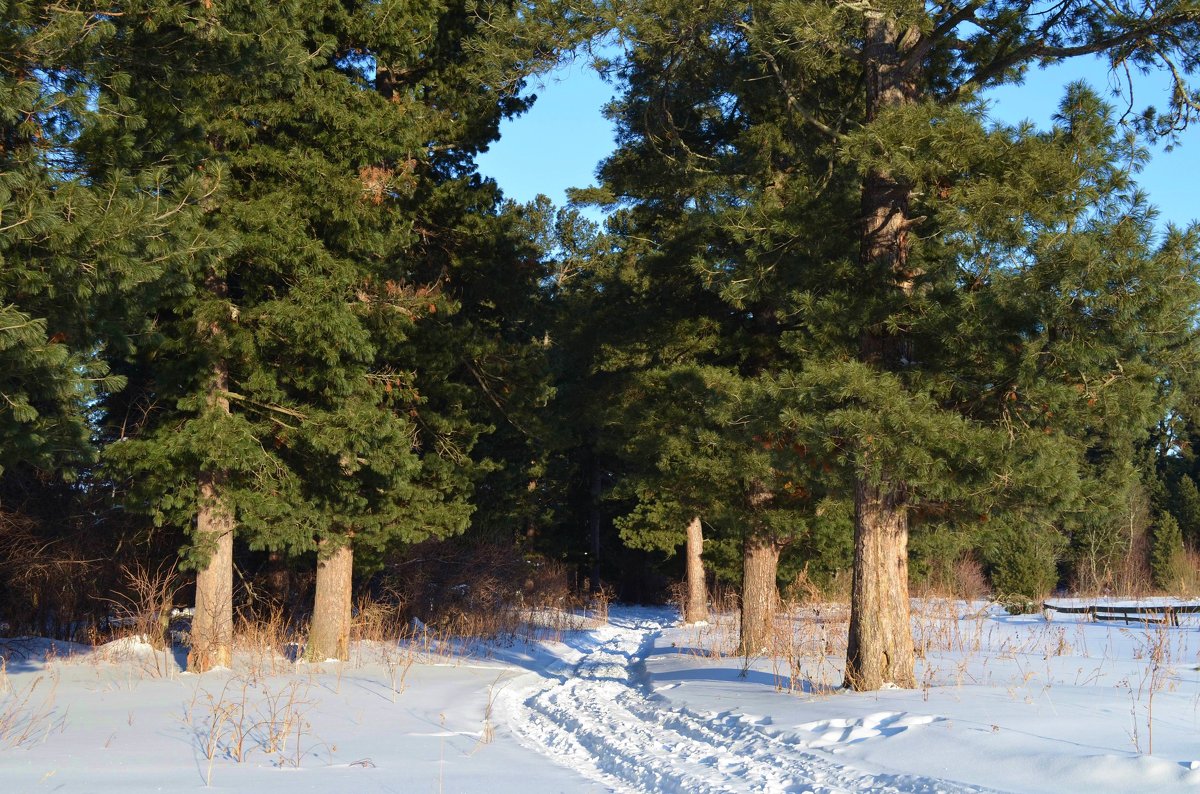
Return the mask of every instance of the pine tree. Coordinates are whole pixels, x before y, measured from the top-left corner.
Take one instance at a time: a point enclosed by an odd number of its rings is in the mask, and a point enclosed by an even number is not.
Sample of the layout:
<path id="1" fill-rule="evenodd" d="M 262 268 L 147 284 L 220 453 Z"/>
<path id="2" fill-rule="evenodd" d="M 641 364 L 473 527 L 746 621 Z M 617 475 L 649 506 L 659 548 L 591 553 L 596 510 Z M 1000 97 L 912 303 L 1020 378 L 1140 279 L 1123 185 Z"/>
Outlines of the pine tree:
<path id="1" fill-rule="evenodd" d="M 189 557 L 199 569 L 192 663 L 201 670 L 228 660 L 231 619 L 230 558 L 234 530 L 254 548 L 318 553 L 317 593 L 307 653 L 314 658 L 346 658 L 354 552 L 375 557 L 392 544 L 462 533 L 473 510 L 469 498 L 479 466 L 471 450 L 485 427 L 477 374 L 504 351 L 493 335 L 504 323 L 484 294 L 520 249 L 496 211 L 497 193 L 473 174 L 472 157 L 495 136 L 500 118 L 521 109 L 520 80 L 507 71 L 541 62 L 512 48 L 484 56 L 478 44 L 487 21 L 462 9 L 365 3 L 216 4 L 201 9 L 164 2 L 127 17 L 115 59 L 126 65 L 128 83 L 113 88 L 114 99 L 136 106 L 142 114 L 111 134 L 112 147 L 131 158 L 152 151 L 172 156 L 181 172 L 202 172 L 209 188 L 204 202 L 208 232 L 222 243 L 215 255 L 195 258 L 176 273 L 179 289 L 157 307 L 159 344 L 128 366 L 139 375 L 139 404 L 154 406 L 110 453 L 112 463 L 135 476 L 135 491 L 157 520 L 185 528 L 196 517 Z"/>
<path id="2" fill-rule="evenodd" d="M 112 376 L 100 351 L 127 349 L 134 329 L 126 323 L 126 304 L 154 285 L 176 255 L 177 247 L 189 236 L 190 202 L 173 203 L 162 198 L 164 173 L 153 164 L 122 170 L 109 169 L 84 143 L 89 134 L 113 121 L 108 107 L 92 107 L 88 96 L 112 74 L 100 54 L 114 33 L 106 17 L 80 9 L 69 12 L 52 3 L 18 3 L 0 8 L 4 55 L 0 60 L 0 211 L 4 219 L 0 240 L 0 421 L 0 472 L 20 465 L 76 478 L 95 457 L 87 411 L 99 396 L 121 384 L 121 378 Z"/>
<path id="3" fill-rule="evenodd" d="M 1195 58 L 1197 17 L 1186 2 L 1146 9 L 1069 4 L 1058 14 L 1043 16 L 1028 2 L 986 6 L 970 4 L 929 9 L 919 6 L 864 12 L 857 23 L 864 36 L 857 57 L 866 84 L 864 118 L 876 140 L 893 140 L 902 146 L 883 144 L 883 156 L 863 172 L 860 264 L 875 276 L 873 293 L 882 300 L 868 316 L 859 357 L 880 371 L 902 369 L 927 355 L 904 330 L 926 275 L 914 257 L 912 230 L 921 223 L 913 208 L 917 183 L 903 174 L 903 144 L 915 142 L 911 118 L 925 102 L 948 107 L 981 88 L 1017 78 L 1034 62 L 1043 64 L 1088 54 L 1104 54 L 1116 69 L 1125 64 L 1168 67 L 1177 78 L 1164 115 L 1148 113 L 1144 122 L 1157 131 L 1171 131 L 1196 111 L 1195 97 L 1174 67 L 1175 61 Z M 874 689 L 886 681 L 912 686 L 912 654 L 908 626 L 906 589 L 887 572 L 906 568 L 908 483 L 880 468 L 872 476 L 860 476 L 856 491 L 856 558 L 847 683 L 858 689 Z"/>
<path id="4" fill-rule="evenodd" d="M 1170 513 L 1165 513 L 1159 516 L 1154 529 L 1151 557 L 1151 568 L 1156 586 L 1170 592 L 1179 592 L 1187 574 L 1187 563 L 1184 556 L 1183 537 L 1179 525 Z"/>
<path id="5" fill-rule="evenodd" d="M 852 206 L 851 182 L 842 174 L 816 176 L 815 154 L 822 142 L 792 116 L 740 39 L 741 10 L 723 3 L 701 9 L 662 3 L 646 5 L 631 37 L 637 40 L 618 67 L 625 91 L 611 111 L 619 126 L 621 147 L 601 168 L 602 187 L 579 197 L 619 206 L 608 226 L 619 248 L 605 294 L 614 305 L 628 304 L 618 337 L 606 340 L 616 354 L 606 366 L 626 372 L 609 435 L 619 438 L 628 470 L 616 493 L 637 499 L 635 509 L 621 521 L 626 542 L 671 551 L 684 540 L 684 527 L 699 514 L 719 548 L 733 544 L 742 549 L 740 570 L 733 574 L 743 585 L 743 647 L 755 654 L 771 642 L 779 554 L 822 531 L 827 484 L 793 448 L 774 420 L 762 421 L 764 381 L 799 365 L 798 352 L 787 345 L 800 316 L 789 312 L 791 296 L 817 276 L 815 270 L 789 264 L 831 256 L 850 239 L 842 229 L 821 222 Z"/>
<path id="6" fill-rule="evenodd" d="M 859 690 L 914 683 L 907 592 L 907 542 L 910 518 L 960 511 L 965 482 L 1001 479 L 1005 496 L 975 506 L 976 515 L 1002 514 L 1007 521 L 1039 509 L 1032 493 L 1056 493 L 1044 509 L 1058 520 L 1084 514 L 1085 478 L 1130 477 L 1131 444 L 1097 420 L 1106 410 L 1123 416 L 1133 436 L 1153 422 L 1155 389 L 1166 381 L 1163 368 L 1190 347 L 1185 323 L 1193 300 L 1194 236 L 1173 230 L 1155 252 L 1146 206 L 1115 179 L 1124 144 L 1095 100 L 1079 90 L 1068 99 L 1061 128 L 1046 138 L 1026 129 L 989 128 L 973 95 L 982 88 L 1017 79 L 1031 64 L 1102 52 L 1116 65 L 1168 65 L 1195 57 L 1195 12 L 1182 3 L 1140 15 L 1080 3 L 1044 18 L 1029 4 L 894 7 L 885 10 L 790 3 L 690 6 L 650 1 L 623 10 L 631 52 L 620 66 L 629 86 L 628 105 L 661 125 L 648 131 L 632 112 L 611 165 L 642 177 L 604 186 L 612 199 L 631 198 L 642 214 L 704 217 L 710 206 L 724 209 L 728 237 L 750 243 L 734 249 L 706 239 L 693 256 L 661 258 L 674 264 L 691 262 L 735 309 L 743 307 L 792 360 L 780 367 L 779 398 L 792 406 L 783 421 L 805 451 L 840 469 L 853 484 L 856 543 L 847 684 Z M 1145 114 L 1142 128 L 1167 135 L 1193 115 L 1195 96 L 1180 82 L 1163 115 Z M 1084 356 L 1081 339 L 1099 329 L 1118 367 Z M 1031 299 L 1034 279 L 1055 276 L 1050 306 Z M 1118 282 L 1123 269 L 1144 271 L 1146 280 Z M 1117 325 L 1133 334 L 1127 344 L 1113 338 Z M 1170 328 L 1171 341 L 1156 342 L 1155 330 Z"/>
<path id="7" fill-rule="evenodd" d="M 1194 478 L 1184 473 L 1179 478 L 1174 489 L 1171 512 L 1176 519 L 1183 536 L 1194 545 L 1200 540 L 1200 490 L 1197 489 Z"/>

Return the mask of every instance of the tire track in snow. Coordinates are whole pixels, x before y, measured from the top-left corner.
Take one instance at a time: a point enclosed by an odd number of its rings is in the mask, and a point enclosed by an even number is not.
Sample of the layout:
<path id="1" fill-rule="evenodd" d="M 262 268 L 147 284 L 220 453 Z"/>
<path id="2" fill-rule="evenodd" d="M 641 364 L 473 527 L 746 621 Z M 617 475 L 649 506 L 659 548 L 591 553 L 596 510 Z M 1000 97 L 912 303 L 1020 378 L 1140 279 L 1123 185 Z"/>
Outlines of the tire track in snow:
<path id="1" fill-rule="evenodd" d="M 671 708 L 644 695 L 644 651 L 650 648 L 654 637 L 673 620 L 662 613 L 613 610 L 609 625 L 595 631 L 604 640 L 587 652 L 571 672 L 560 679 L 544 679 L 536 689 L 506 693 L 509 724 L 524 744 L 616 791 L 703 794 L 753 791 L 774 794 L 872 791 L 899 794 L 969 794 L 986 790 L 921 776 L 868 772 L 836 763 L 830 758 L 784 741 L 733 715 L 708 720 L 683 708 Z"/>

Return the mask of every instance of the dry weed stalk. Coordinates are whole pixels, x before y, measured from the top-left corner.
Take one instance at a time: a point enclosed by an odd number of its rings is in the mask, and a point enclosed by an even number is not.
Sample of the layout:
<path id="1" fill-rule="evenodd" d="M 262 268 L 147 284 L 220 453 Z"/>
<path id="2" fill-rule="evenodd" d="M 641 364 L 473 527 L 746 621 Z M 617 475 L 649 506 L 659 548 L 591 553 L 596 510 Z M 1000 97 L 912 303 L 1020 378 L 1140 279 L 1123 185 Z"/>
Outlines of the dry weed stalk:
<path id="1" fill-rule="evenodd" d="M 56 728 L 65 729 L 65 721 L 55 722 L 55 704 L 58 678 L 54 675 L 50 676 L 50 683 L 43 686 L 46 676 L 40 674 L 24 688 L 14 688 L 8 678 L 5 663 L 3 679 L 5 686 L 4 694 L 0 698 L 0 749 L 10 749 L 28 746 L 46 738 Z"/>
<path id="2" fill-rule="evenodd" d="M 121 628 L 124 636 L 143 639 L 152 648 L 151 662 L 144 671 L 155 677 L 163 677 L 174 671 L 169 655 L 159 652 L 171 650 L 169 628 L 175 595 L 182 586 L 174 563 L 161 565 L 153 570 L 140 562 L 120 567 L 125 592 L 106 600 L 111 606 L 111 617 L 108 624 Z"/>
<path id="3" fill-rule="evenodd" d="M 235 648 L 245 653 L 249 661 L 249 674 L 258 676 L 282 674 L 293 669 L 294 656 L 288 657 L 287 649 L 296 639 L 296 631 L 280 606 L 271 606 L 264 615 L 239 614 L 234 637 Z"/>
<path id="4" fill-rule="evenodd" d="M 760 655 L 746 656 L 740 651 L 737 602 L 725 592 L 718 591 L 708 624 L 687 625 L 687 639 L 677 645 L 677 651 L 703 659 L 738 658 L 742 675 L 746 676 L 755 663 L 762 661 L 770 665 L 777 691 L 816 693 L 831 692 L 840 683 L 841 669 L 839 661 L 844 654 L 849 616 L 845 604 L 804 598 L 802 602 L 785 602 L 777 615 L 768 651 Z"/>
<path id="5" fill-rule="evenodd" d="M 978 636 L 970 638 L 963 636 L 957 600 L 936 596 L 929 596 L 918 600 L 919 607 L 913 610 L 914 643 L 918 658 L 927 658 L 931 652 L 978 651 Z"/>
<path id="6" fill-rule="evenodd" d="M 1146 731 L 1146 754 L 1153 754 L 1154 701 L 1156 694 L 1164 688 L 1174 675 L 1175 656 L 1186 644 L 1181 640 L 1179 649 L 1172 647 L 1172 629 L 1163 623 L 1139 632 L 1121 628 L 1121 633 L 1135 641 L 1135 658 L 1146 662 L 1141 668 L 1141 676 L 1135 683 L 1127 679 L 1122 682 L 1127 688 L 1131 701 L 1131 739 L 1137 753 L 1142 753 L 1139 731 L 1139 709 L 1143 712 Z"/>
<path id="7" fill-rule="evenodd" d="M 313 703 L 306 697 L 310 683 L 294 678 L 274 690 L 264 682 L 252 677 L 230 676 L 217 694 L 197 686 L 190 704 L 184 706 L 183 721 L 198 739 L 207 764 L 205 783 L 210 787 L 214 762 L 217 757 L 225 757 L 237 763 L 243 763 L 253 750 L 275 756 L 276 766 L 299 765 L 301 757 L 300 743 L 303 731 L 310 727 L 303 716 Z M 288 741 L 294 731 L 296 740 L 294 761 L 288 757 Z M 202 695 L 204 708 L 203 713 L 198 713 L 196 706 Z"/>
<path id="8" fill-rule="evenodd" d="M 407 689 L 406 680 L 409 672 L 416 661 L 417 651 L 410 645 L 394 641 L 390 643 L 378 645 L 378 661 L 383 665 L 388 677 L 392 702 L 396 703 L 399 695 Z"/>
<path id="9" fill-rule="evenodd" d="M 777 688 L 789 692 L 825 693 L 834 690 L 840 682 L 841 668 L 836 660 L 844 655 L 849 616 L 842 604 L 825 602 L 818 599 L 786 604 L 783 612 L 784 620 L 777 623 L 773 646 L 775 651 L 772 662 Z M 786 669 L 786 676 L 780 675 Z"/>
<path id="10" fill-rule="evenodd" d="M 493 713 L 496 699 L 503 687 L 496 688 L 505 672 L 501 672 L 489 687 L 484 713 L 480 737 L 473 751 L 484 745 L 490 744 L 494 739 Z"/>

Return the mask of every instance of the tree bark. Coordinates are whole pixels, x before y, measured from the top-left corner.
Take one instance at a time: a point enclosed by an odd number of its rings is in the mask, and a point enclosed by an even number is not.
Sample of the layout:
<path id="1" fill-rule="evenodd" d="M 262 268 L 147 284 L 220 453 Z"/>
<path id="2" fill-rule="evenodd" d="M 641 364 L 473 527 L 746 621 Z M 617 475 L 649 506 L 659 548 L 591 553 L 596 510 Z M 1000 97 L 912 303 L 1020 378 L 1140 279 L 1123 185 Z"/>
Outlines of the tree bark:
<path id="1" fill-rule="evenodd" d="M 684 615 L 685 624 L 707 622 L 709 618 L 708 607 L 708 596 L 705 571 L 702 560 L 703 542 L 703 534 L 700 516 L 696 516 L 688 523 L 686 548 L 687 562 L 686 566 L 687 588 Z"/>
<path id="2" fill-rule="evenodd" d="M 197 573 L 196 592 L 187 665 L 188 672 L 203 673 L 215 667 L 230 667 L 232 662 L 233 617 L 232 613 L 234 517 L 222 500 L 220 491 L 225 479 L 224 472 L 205 469 L 198 474 L 199 503 L 196 521 L 196 543 L 203 549 L 212 551 L 205 566 Z M 229 365 L 219 357 L 214 367 L 207 397 L 208 409 L 219 417 L 229 416 Z M 214 272 L 206 277 L 206 287 L 215 299 L 225 299 L 228 291 L 224 279 Z M 215 322 L 200 328 L 200 332 L 215 341 L 221 334 L 220 326 Z"/>
<path id="3" fill-rule="evenodd" d="M 232 572 L 234 519 L 220 501 L 219 478 L 215 473 L 205 471 L 199 475 L 200 505 L 197 517 L 197 544 L 213 549 L 207 563 L 197 574 L 195 604 L 191 627 L 187 668 L 188 672 L 203 673 L 217 667 L 230 667 L 232 660 L 232 641 L 233 627 L 232 608 L 233 576 Z"/>
<path id="4" fill-rule="evenodd" d="M 887 682 L 902 687 L 915 687 L 913 642 L 911 636 L 907 572 L 907 519 L 904 483 L 885 474 L 879 483 L 871 482 L 861 473 L 855 487 L 855 551 L 845 686 L 859 691 L 876 690 Z M 886 273 L 892 289 L 911 295 L 918 274 L 909 267 L 910 187 L 882 169 L 872 169 L 863 181 L 862 206 L 861 262 L 868 272 Z M 875 120 L 880 111 L 913 103 L 917 96 L 915 68 L 901 69 L 902 48 L 915 44 L 917 31 L 899 32 L 894 21 L 879 11 L 867 14 L 864 55 L 868 121 Z M 880 368 L 897 370 L 913 362 L 912 350 L 903 333 L 889 333 L 882 325 L 865 331 L 861 343 L 861 359 Z"/>
<path id="5" fill-rule="evenodd" d="M 915 686 L 913 643 L 909 614 L 907 552 L 908 527 L 906 511 L 894 503 L 895 494 L 888 485 L 874 486 L 860 479 L 856 488 L 856 530 L 850 630 L 844 685 L 858 691 L 879 690 L 885 683 L 908 688 Z"/>
<path id="6" fill-rule="evenodd" d="M 353 555 L 352 547 L 347 543 L 318 560 L 316 575 L 316 592 L 306 654 L 309 661 L 319 662 L 334 659 L 345 661 L 349 659 L 349 642 L 351 626 L 351 610 Z"/>
<path id="7" fill-rule="evenodd" d="M 756 532 L 747 532 L 743 542 L 743 581 L 741 603 L 740 651 L 743 655 L 752 655 L 771 650 L 773 646 L 774 624 L 778 601 L 777 578 L 779 555 L 779 547 L 772 539 Z"/>

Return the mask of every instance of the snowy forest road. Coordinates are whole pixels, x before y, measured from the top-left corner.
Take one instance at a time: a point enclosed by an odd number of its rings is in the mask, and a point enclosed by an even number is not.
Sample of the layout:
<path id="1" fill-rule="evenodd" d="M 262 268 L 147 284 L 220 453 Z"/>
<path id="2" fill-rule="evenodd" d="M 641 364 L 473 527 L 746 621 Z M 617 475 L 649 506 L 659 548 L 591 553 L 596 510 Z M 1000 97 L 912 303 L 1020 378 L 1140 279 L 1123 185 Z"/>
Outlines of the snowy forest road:
<path id="1" fill-rule="evenodd" d="M 979 788 L 921 776 L 864 771 L 835 762 L 828 754 L 806 749 L 773 736 L 759 726 L 737 719 L 707 720 L 651 694 L 644 660 L 658 634 L 677 619 L 673 612 L 614 607 L 608 624 L 588 632 L 581 659 L 559 677 L 543 678 L 538 685 L 508 692 L 504 705 L 510 727 L 523 743 L 616 792 L 684 792 L 691 794 L 726 792 L 890 792 L 916 794 L 984 792 Z"/>

